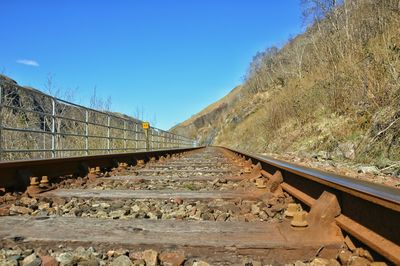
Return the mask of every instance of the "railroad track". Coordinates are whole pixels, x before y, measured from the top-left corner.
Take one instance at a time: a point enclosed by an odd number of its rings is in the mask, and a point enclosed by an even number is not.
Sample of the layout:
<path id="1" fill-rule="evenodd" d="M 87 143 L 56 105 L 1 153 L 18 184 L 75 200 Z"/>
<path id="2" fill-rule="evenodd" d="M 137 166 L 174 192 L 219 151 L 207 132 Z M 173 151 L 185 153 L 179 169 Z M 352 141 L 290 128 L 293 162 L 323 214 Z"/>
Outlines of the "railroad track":
<path id="1" fill-rule="evenodd" d="M 219 147 L 201 148 L 57 159 L 0 163 L 0 187 L 5 188 L 0 201 L 0 265 L 58 265 L 189 265 L 279 265 L 289 263 L 300 265 L 373 265 L 400 264 L 400 197 L 397 189 L 334 175 L 268 158 L 255 156 Z M 12 192 L 20 190 L 26 193 Z"/>

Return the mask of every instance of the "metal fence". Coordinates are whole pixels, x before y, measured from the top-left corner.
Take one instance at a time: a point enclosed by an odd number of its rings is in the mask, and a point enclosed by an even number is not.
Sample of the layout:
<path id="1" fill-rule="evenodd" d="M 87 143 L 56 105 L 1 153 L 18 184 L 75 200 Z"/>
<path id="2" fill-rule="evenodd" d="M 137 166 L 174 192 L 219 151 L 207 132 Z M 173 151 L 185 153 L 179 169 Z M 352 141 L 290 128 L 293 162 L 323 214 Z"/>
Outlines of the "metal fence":
<path id="1" fill-rule="evenodd" d="M 0 80 L 0 161 L 11 160 L 64 157 L 112 153 L 116 153 L 175 148 L 192 147 L 197 144 L 194 140 L 166 131 L 152 127 L 145 131 L 142 127 L 142 121 L 123 115 L 95 110 L 53 97 L 31 88 L 20 86 L 10 81 Z"/>

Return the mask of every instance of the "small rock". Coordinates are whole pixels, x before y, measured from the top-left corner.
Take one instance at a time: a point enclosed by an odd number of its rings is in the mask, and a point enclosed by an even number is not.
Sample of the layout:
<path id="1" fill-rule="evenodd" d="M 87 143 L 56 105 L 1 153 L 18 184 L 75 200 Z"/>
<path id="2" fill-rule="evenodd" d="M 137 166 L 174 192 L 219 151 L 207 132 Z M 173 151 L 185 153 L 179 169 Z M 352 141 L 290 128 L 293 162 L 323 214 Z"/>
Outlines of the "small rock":
<path id="1" fill-rule="evenodd" d="M 259 216 L 259 217 L 265 221 L 266 220 L 268 220 L 269 216 L 266 212 L 262 211 L 258 214 Z"/>
<path id="2" fill-rule="evenodd" d="M 172 200 L 174 202 L 178 204 L 179 205 L 183 204 L 183 199 L 179 198 L 176 198 Z"/>
<path id="3" fill-rule="evenodd" d="M 118 219 L 122 217 L 126 214 L 126 211 L 121 209 L 120 210 L 116 210 L 109 213 L 109 216 L 114 219 Z"/>
<path id="4" fill-rule="evenodd" d="M 35 254 L 32 254 L 28 256 L 22 261 L 22 266 L 40 266 L 41 264 L 41 259 L 36 256 Z"/>
<path id="5" fill-rule="evenodd" d="M 109 258 L 113 257 L 115 253 L 115 251 L 113 250 L 108 250 L 110 251 L 106 251 L 108 252 L 106 253 Z"/>
<path id="6" fill-rule="evenodd" d="M 132 260 L 142 260 L 143 258 L 143 253 L 141 252 L 130 252 L 129 254 L 129 258 Z"/>
<path id="7" fill-rule="evenodd" d="M 58 262 L 57 261 L 54 257 L 50 256 L 41 256 L 40 258 L 42 262 L 41 266 L 58 266 Z"/>
<path id="8" fill-rule="evenodd" d="M 114 256 L 118 256 L 117 257 L 121 255 L 129 255 L 129 250 L 124 249 L 120 248 L 116 250 L 115 249 L 115 253 Z"/>
<path id="9" fill-rule="evenodd" d="M 358 167 L 358 173 L 371 174 L 378 175 L 379 173 L 379 169 L 375 166 L 362 166 Z"/>
<path id="10" fill-rule="evenodd" d="M 329 260 L 322 258 L 315 258 L 310 264 L 310 266 L 325 266 L 329 264 Z"/>
<path id="11" fill-rule="evenodd" d="M 344 250 L 340 251 L 340 252 L 338 256 L 339 262 L 343 265 L 347 265 L 352 255 L 353 254 L 349 251 L 347 250 Z"/>
<path id="12" fill-rule="evenodd" d="M 50 208 L 50 203 L 42 202 L 41 201 L 38 205 L 38 209 L 41 210 L 45 210 Z"/>
<path id="13" fill-rule="evenodd" d="M 99 262 L 97 258 L 93 256 L 88 256 L 90 257 L 81 258 L 76 260 L 78 265 L 81 266 L 98 266 L 99 264 Z"/>
<path id="14" fill-rule="evenodd" d="M 219 182 L 219 178 L 215 178 L 211 183 L 213 185 L 217 184 Z"/>
<path id="15" fill-rule="evenodd" d="M 258 218 L 252 214 L 250 213 L 244 215 L 245 221 L 250 222 L 252 222 L 258 220 Z"/>
<path id="16" fill-rule="evenodd" d="M 364 258 L 356 256 L 352 256 L 349 261 L 349 266 L 363 266 L 370 265 L 370 261 Z"/>
<path id="17" fill-rule="evenodd" d="M 38 202 L 37 201 L 35 198 L 23 197 L 21 199 L 20 197 L 20 202 L 25 205 L 29 206 L 34 205 Z"/>
<path id="18" fill-rule="evenodd" d="M 133 266 L 145 266 L 146 264 L 144 260 L 142 259 L 138 259 L 133 261 Z"/>
<path id="19" fill-rule="evenodd" d="M 132 266 L 132 263 L 130 259 L 126 255 L 122 255 L 118 257 L 112 261 L 109 265 L 112 266 Z"/>
<path id="20" fill-rule="evenodd" d="M 140 211 L 140 207 L 137 205 L 135 205 L 131 207 L 132 212 L 139 212 Z"/>
<path id="21" fill-rule="evenodd" d="M 14 256 L 18 256 L 22 254 L 22 251 L 20 249 L 17 249 L 13 250 L 6 250 L 5 254 L 6 254 L 7 257 Z"/>
<path id="22" fill-rule="evenodd" d="M 361 248 L 357 248 L 356 250 L 355 248 L 354 255 L 366 258 L 367 259 L 372 262 L 373 260 L 372 256 L 369 251 Z"/>
<path id="23" fill-rule="evenodd" d="M 60 266 L 65 266 L 74 264 L 73 263 L 73 257 L 74 257 L 72 253 L 70 252 L 64 252 L 66 253 L 61 253 L 60 255 L 56 257 L 56 259 L 60 264 Z"/>
<path id="24" fill-rule="evenodd" d="M 66 201 L 65 199 L 57 197 L 53 198 L 52 197 L 53 205 L 54 206 L 60 206 L 65 205 Z"/>
<path id="25" fill-rule="evenodd" d="M 18 261 L 14 258 L 7 258 L 9 259 L 5 260 L 4 265 L 2 261 L 1 263 L 3 264 L 0 264 L 2 266 L 18 266 Z"/>
<path id="26" fill-rule="evenodd" d="M 108 217 L 108 214 L 104 211 L 101 210 L 97 212 L 95 216 L 98 218 L 103 218 L 103 219 Z"/>
<path id="27" fill-rule="evenodd" d="M 100 207 L 104 209 L 110 208 L 110 204 L 102 202 L 102 203 L 99 204 Z"/>
<path id="28" fill-rule="evenodd" d="M 26 257 L 32 254 L 33 252 L 33 250 L 31 249 L 26 249 L 22 251 L 22 255 L 25 257 Z"/>
<path id="29" fill-rule="evenodd" d="M 153 220 L 157 220 L 158 218 L 159 217 L 155 214 L 151 212 L 148 212 L 147 215 L 149 219 Z"/>
<path id="30" fill-rule="evenodd" d="M 229 216 L 229 214 L 225 213 L 221 213 L 221 214 L 217 216 L 216 221 L 226 221 Z"/>
<path id="31" fill-rule="evenodd" d="M 146 266 L 156 266 L 158 261 L 158 257 L 157 259 L 158 254 L 157 251 L 153 250 L 145 250 L 143 253 L 143 259 L 145 260 L 146 264 Z"/>
<path id="32" fill-rule="evenodd" d="M 185 259 L 185 256 L 183 252 L 162 252 L 159 257 L 160 261 L 166 266 L 181 266 Z"/>
<path id="33" fill-rule="evenodd" d="M 4 195 L 4 200 L 7 201 L 13 201 L 17 199 L 17 197 L 9 193 L 8 193 Z"/>
<path id="34" fill-rule="evenodd" d="M 309 266 L 309 264 L 307 264 L 301 261 L 296 261 L 294 264 L 294 266 Z"/>
<path id="35" fill-rule="evenodd" d="M 319 151 L 316 156 L 317 159 L 327 160 L 331 160 L 332 159 L 330 155 L 327 151 Z"/>
<path id="36" fill-rule="evenodd" d="M 3 206 L 5 207 L 0 207 L 0 216 L 5 216 L 9 215 L 9 208 L 11 207 L 7 206 Z"/>
<path id="37" fill-rule="evenodd" d="M 253 204 L 251 207 L 251 213 L 255 215 L 257 215 L 260 211 L 259 205 L 258 207 L 256 204 Z"/>
<path id="38" fill-rule="evenodd" d="M 206 213 L 202 213 L 201 218 L 204 220 L 214 220 L 214 219 L 213 215 L 207 212 Z"/>
<path id="39" fill-rule="evenodd" d="M 12 205 L 9 210 L 10 212 L 10 214 L 28 214 L 32 213 L 33 210 L 29 208 L 25 207 Z"/>
<path id="40" fill-rule="evenodd" d="M 355 158 L 355 145 L 353 143 L 349 142 L 344 142 L 346 143 L 339 143 L 338 147 L 343 156 L 344 157 L 348 159 L 354 160 Z"/>
<path id="41" fill-rule="evenodd" d="M 335 259 L 330 259 L 328 265 L 329 266 L 341 266 L 341 264 Z"/>
<path id="42" fill-rule="evenodd" d="M 193 263 L 193 266 L 210 266 L 210 264 L 206 262 L 202 261 L 197 261 Z"/>
<path id="43" fill-rule="evenodd" d="M 219 182 L 223 184 L 226 184 L 227 183 L 227 179 L 225 178 L 219 178 Z"/>
<path id="44" fill-rule="evenodd" d="M 262 266 L 262 263 L 259 261 L 254 261 L 254 260 L 250 263 L 252 263 L 252 266 Z"/>
<path id="45" fill-rule="evenodd" d="M 271 211 L 275 212 L 279 212 L 285 209 L 286 207 L 286 205 L 282 202 L 278 202 L 271 207 Z"/>

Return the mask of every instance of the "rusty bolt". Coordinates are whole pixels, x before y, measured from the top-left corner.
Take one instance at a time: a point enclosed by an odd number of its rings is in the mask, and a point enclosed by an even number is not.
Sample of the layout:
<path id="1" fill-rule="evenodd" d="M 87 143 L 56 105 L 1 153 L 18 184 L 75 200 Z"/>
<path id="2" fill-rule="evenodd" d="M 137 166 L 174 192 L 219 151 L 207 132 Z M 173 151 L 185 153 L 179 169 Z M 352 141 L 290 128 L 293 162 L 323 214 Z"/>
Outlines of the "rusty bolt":
<path id="1" fill-rule="evenodd" d="M 245 167 L 243 172 L 246 173 L 251 173 L 252 171 L 250 167 Z"/>
<path id="2" fill-rule="evenodd" d="M 256 181 L 256 187 L 262 189 L 262 188 L 266 188 L 267 187 L 266 184 L 267 183 L 265 179 L 263 178 L 257 178 Z"/>
<path id="3" fill-rule="evenodd" d="M 304 211 L 298 211 L 294 213 L 293 218 L 291 222 L 291 226 L 296 227 L 306 227 L 308 226 L 308 222 L 306 220 L 307 213 Z"/>
<path id="4" fill-rule="evenodd" d="M 296 212 L 301 211 L 301 205 L 294 203 L 289 203 L 288 206 L 287 210 L 284 213 L 285 216 L 288 217 L 293 217 Z"/>
<path id="5" fill-rule="evenodd" d="M 49 183 L 48 176 L 42 176 L 40 183 L 43 184 L 48 184 Z"/>
<path id="6" fill-rule="evenodd" d="M 37 186 L 39 184 L 38 179 L 37 177 L 30 177 L 30 185 L 33 186 Z"/>

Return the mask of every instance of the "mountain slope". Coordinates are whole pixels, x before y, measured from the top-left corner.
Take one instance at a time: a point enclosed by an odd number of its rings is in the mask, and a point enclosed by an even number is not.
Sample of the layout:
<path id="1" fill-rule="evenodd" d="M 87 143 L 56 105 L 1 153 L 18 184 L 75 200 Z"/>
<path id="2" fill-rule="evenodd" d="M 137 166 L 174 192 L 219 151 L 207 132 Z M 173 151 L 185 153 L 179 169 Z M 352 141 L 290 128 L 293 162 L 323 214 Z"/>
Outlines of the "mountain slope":
<path id="1" fill-rule="evenodd" d="M 398 1 L 388 0 L 377 1 L 369 0 L 362 1 L 348 0 L 343 5 L 333 7 L 324 15 L 324 19 L 317 20 L 302 34 L 291 40 L 281 49 L 270 47 L 254 56 L 244 83 L 222 99 L 186 121 L 176 126 L 172 130 L 178 133 L 198 138 L 200 143 L 222 145 L 257 152 L 278 152 L 309 153 L 323 152 L 332 157 L 381 164 L 382 167 L 400 159 L 400 27 L 400 7 Z"/>

